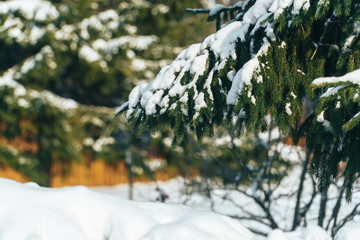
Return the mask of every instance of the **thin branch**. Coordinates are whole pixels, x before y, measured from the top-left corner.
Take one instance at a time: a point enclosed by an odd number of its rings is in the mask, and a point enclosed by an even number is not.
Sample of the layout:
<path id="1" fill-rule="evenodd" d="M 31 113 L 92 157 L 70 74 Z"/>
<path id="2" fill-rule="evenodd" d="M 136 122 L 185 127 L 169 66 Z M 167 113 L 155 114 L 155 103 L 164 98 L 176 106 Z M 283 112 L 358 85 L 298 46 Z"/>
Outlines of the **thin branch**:
<path id="1" fill-rule="evenodd" d="M 253 199 L 258 206 L 263 210 L 266 215 L 267 219 L 269 220 L 271 225 L 269 226 L 273 229 L 274 229 L 278 228 L 278 224 L 275 221 L 271 213 L 269 208 L 265 206 L 264 202 L 257 196 L 251 195 L 242 190 L 238 189 L 236 190 L 248 197 Z"/>
<path id="2" fill-rule="evenodd" d="M 313 190 L 311 198 L 307 204 L 302 208 L 300 210 L 300 217 L 305 219 L 305 223 L 306 221 L 306 215 L 310 208 L 313 203 L 314 200 L 317 195 L 316 187 L 316 183 L 313 176 L 311 175 L 310 175 L 312 182 Z"/>
<path id="3" fill-rule="evenodd" d="M 205 13 L 203 14 L 207 14 L 210 13 L 210 9 L 199 9 L 187 8 L 185 11 L 189 13 L 200 14 Z"/>
<path id="4" fill-rule="evenodd" d="M 332 228 L 334 228 L 336 227 L 338 214 L 340 209 L 343 196 L 344 193 L 346 188 L 346 181 L 344 178 L 344 182 L 340 190 L 340 192 L 337 199 L 336 203 L 333 209 L 332 214 L 330 218 L 326 227 L 326 230 L 328 230 L 330 226 L 331 221 L 333 220 L 333 224 Z"/>
<path id="5" fill-rule="evenodd" d="M 357 210 L 357 209 L 360 205 L 360 203 L 358 203 L 354 208 L 351 213 L 349 213 L 346 217 L 342 219 L 340 223 L 335 227 L 332 229 L 332 233 L 333 237 L 338 231 L 340 229 L 348 222 L 352 220 L 355 216 L 360 214 L 360 210 Z"/>
<path id="6" fill-rule="evenodd" d="M 258 235 L 260 235 L 265 237 L 269 234 L 260 231 L 256 229 L 249 227 L 247 227 L 250 231 Z"/>
<path id="7" fill-rule="evenodd" d="M 294 213 L 293 224 L 291 229 L 294 231 L 299 224 L 301 219 L 300 214 L 300 204 L 301 198 L 303 191 L 304 186 L 305 178 L 307 171 L 308 166 L 310 159 L 310 153 L 307 149 L 306 152 L 306 159 L 304 163 L 303 162 L 303 167 L 300 178 L 300 182 L 299 185 L 296 199 L 296 203 Z"/>

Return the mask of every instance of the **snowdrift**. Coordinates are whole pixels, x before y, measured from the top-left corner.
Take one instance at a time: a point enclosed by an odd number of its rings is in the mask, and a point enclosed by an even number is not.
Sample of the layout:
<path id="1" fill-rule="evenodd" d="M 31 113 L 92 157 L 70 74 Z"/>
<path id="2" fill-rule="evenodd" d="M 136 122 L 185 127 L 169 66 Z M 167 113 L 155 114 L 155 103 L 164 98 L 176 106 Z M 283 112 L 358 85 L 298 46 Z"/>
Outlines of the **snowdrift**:
<path id="1" fill-rule="evenodd" d="M 62 240 L 66 239 L 87 240 L 103 240 L 120 240 L 144 239 L 149 240 L 176 239 L 195 239 L 199 240 L 218 239 L 236 239 L 249 240 L 253 238 L 253 234 L 236 221 L 224 216 L 205 211 L 196 210 L 180 205 L 167 205 L 159 203 L 137 202 L 125 200 L 118 197 L 92 191 L 85 187 L 74 187 L 55 189 L 41 187 L 34 183 L 27 183 L 23 184 L 10 180 L 0 178 L 0 240 Z"/>

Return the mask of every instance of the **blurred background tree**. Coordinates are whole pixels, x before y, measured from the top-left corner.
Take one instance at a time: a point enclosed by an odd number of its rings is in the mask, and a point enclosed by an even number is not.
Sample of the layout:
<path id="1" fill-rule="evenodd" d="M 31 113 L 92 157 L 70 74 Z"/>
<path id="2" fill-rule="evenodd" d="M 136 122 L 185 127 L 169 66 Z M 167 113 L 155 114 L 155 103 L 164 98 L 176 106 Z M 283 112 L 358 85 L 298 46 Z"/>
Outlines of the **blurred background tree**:
<path id="1" fill-rule="evenodd" d="M 67 173 L 73 161 L 83 162 L 87 159 L 101 159 L 111 165 L 125 158 L 124 150 L 117 150 L 114 133 L 119 127 L 125 131 L 130 127 L 114 118 L 113 107 L 123 103 L 133 87 L 140 82 L 152 79 L 162 66 L 166 65 L 185 47 L 191 43 L 199 41 L 205 36 L 214 31 L 214 27 L 206 23 L 205 16 L 194 16 L 184 12 L 187 7 L 208 7 L 208 1 L 178 1 L 174 0 L 162 1 L 130 0 L 125 1 L 115 0 L 104 1 L 94 0 L 57 0 L 53 1 L 31 0 L 14 0 L 0 2 L 0 110 L 0 160 L 1 166 L 15 169 L 21 172 L 29 179 L 44 185 L 51 185 L 52 167 L 56 163 L 61 163 L 63 174 Z M 158 151 L 152 142 L 140 148 L 132 136 L 129 142 L 140 155 L 135 157 L 137 165 L 142 169 L 147 166 L 143 162 L 151 148 L 154 154 L 161 154 L 161 146 Z M 141 175 L 150 172 L 140 171 Z M 132 130 L 130 135 L 135 136 Z"/>

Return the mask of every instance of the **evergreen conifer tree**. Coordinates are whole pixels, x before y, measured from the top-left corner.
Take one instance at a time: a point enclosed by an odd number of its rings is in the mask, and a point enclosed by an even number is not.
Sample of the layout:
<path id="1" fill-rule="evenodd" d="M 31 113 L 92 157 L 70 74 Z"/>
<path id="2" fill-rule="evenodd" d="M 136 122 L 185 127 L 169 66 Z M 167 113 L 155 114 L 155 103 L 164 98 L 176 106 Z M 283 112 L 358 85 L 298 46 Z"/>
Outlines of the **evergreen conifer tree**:
<path id="1" fill-rule="evenodd" d="M 201 3 L 188 0 L 181 2 L 175 0 L 165 1 L 129 0 L 131 1 L 69 0 L 46 1 L 42 0 L 14 0 L 0 2 L 0 164 L 21 171 L 32 180 L 44 185 L 49 185 L 49 179 L 54 161 L 63 165 L 64 169 L 73 161 L 85 154 L 93 159 L 101 159 L 111 163 L 121 160 L 121 153 L 115 152 L 115 140 L 111 134 L 119 128 L 119 123 L 112 115 L 113 109 L 109 108 L 121 103 L 132 87 L 139 81 L 153 78 L 156 72 L 180 51 L 180 47 L 197 38 L 196 30 L 202 32 L 206 31 L 205 24 L 182 35 L 182 30 L 175 30 L 169 26 L 179 22 L 184 28 L 189 29 L 189 24 L 199 18 L 183 21 L 186 5 L 193 7 L 201 7 Z M 12 142 L 20 140 L 28 147 L 19 148 Z M 170 41 L 168 35 L 180 35 L 179 41 Z M 150 33 L 150 24 L 154 31 Z M 127 128 L 121 124 L 120 128 Z"/>
<path id="2" fill-rule="evenodd" d="M 283 133 L 288 133 L 296 140 L 305 135 L 308 150 L 312 152 L 311 169 L 319 181 L 319 190 L 326 191 L 331 179 L 339 176 L 339 163 L 344 162 L 346 167 L 343 172 L 347 184 L 347 199 L 350 200 L 352 184 L 360 173 L 359 150 L 359 99 L 358 95 L 360 79 L 359 30 L 360 6 L 357 0 L 340 1 L 336 0 L 294 0 L 286 1 L 264 0 L 248 0 L 229 7 L 218 5 L 208 11 L 210 19 L 216 19 L 220 29 L 222 19 L 231 21 L 224 24 L 218 32 L 209 36 L 200 44 L 194 44 L 179 54 L 171 64 L 163 68 L 152 82 L 142 84 L 134 88 L 129 96 L 129 101 L 120 107 L 116 113 L 126 112 L 127 118 L 135 123 L 139 129 L 150 129 L 154 131 L 170 126 L 174 131 L 174 144 L 178 144 L 185 140 L 188 132 L 194 131 L 200 141 L 204 135 L 212 135 L 216 125 L 234 125 L 234 135 L 240 135 L 246 131 L 261 131 L 267 128 L 267 117 L 271 116 Z M 307 99 L 313 100 L 316 109 L 305 115 L 302 107 Z"/>

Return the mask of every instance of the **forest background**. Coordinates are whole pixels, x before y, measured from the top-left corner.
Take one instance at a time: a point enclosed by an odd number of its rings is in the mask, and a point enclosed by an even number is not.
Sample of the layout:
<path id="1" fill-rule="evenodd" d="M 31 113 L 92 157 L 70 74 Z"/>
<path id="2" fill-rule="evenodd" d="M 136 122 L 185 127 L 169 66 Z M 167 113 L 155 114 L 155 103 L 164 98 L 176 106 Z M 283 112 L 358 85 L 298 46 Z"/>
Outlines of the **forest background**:
<path id="1" fill-rule="evenodd" d="M 125 149 L 132 148 L 134 163 L 131 168 L 138 179 L 155 179 L 154 171 L 159 169 L 158 178 L 167 179 L 171 173 L 171 161 L 175 162 L 182 157 L 165 147 L 164 136 L 145 136 L 139 140 L 124 119 L 115 119 L 114 108 L 125 102 L 130 90 L 137 84 L 153 79 L 162 66 L 170 63 L 182 49 L 194 42 L 200 42 L 206 36 L 215 31 L 215 24 L 206 22 L 206 16 L 196 15 L 184 12 L 186 8 L 208 8 L 215 4 L 211 1 L 147 1 L 143 0 L 117 1 L 78 0 L 74 1 L 61 0 L 57 1 L 31 1 L 26 7 L 19 1 L 6 1 L 0 3 L 0 102 L 0 164 L 3 177 L 8 177 L 23 181 L 34 181 L 45 186 L 55 186 L 80 184 L 89 185 L 113 184 L 128 181 L 124 163 Z M 164 164 L 170 172 L 163 173 Z"/>

